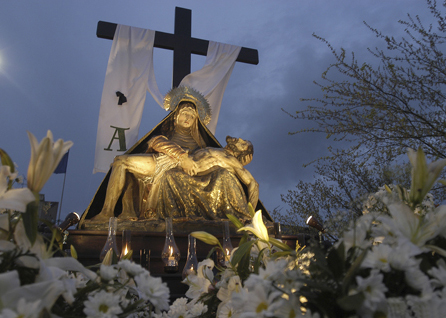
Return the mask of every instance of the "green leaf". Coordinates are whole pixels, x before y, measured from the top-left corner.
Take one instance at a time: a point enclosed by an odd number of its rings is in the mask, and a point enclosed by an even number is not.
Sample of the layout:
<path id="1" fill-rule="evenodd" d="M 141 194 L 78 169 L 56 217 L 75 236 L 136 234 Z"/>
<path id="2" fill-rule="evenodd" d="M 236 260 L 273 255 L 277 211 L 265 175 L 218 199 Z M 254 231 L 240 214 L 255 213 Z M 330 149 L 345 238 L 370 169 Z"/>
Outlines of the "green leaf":
<path id="1" fill-rule="evenodd" d="M 27 236 L 32 246 L 35 242 L 37 237 L 38 214 L 38 203 L 35 201 L 31 201 L 33 202 L 28 203 L 26 208 L 26 212 L 22 213 L 22 217 L 25 230 Z"/>
<path id="2" fill-rule="evenodd" d="M 0 148 L 0 157 L 2 165 L 9 166 L 10 168 L 10 172 L 13 173 L 15 172 L 15 168 L 14 164 L 12 160 L 9 156 L 4 150 Z"/>
<path id="3" fill-rule="evenodd" d="M 255 212 L 254 208 L 251 203 L 248 203 L 248 210 L 252 218 L 253 216 L 254 218 Z"/>
<path id="4" fill-rule="evenodd" d="M 134 250 L 129 250 L 128 253 L 121 257 L 123 258 L 120 259 L 125 260 L 130 260 L 132 259 L 133 251 Z"/>
<path id="5" fill-rule="evenodd" d="M 111 249 L 112 253 L 112 259 L 111 263 L 113 264 L 117 264 L 119 260 L 118 261 L 118 257 L 114 250 L 115 249 Z"/>
<path id="6" fill-rule="evenodd" d="M 45 309 L 41 311 L 38 317 L 39 318 L 50 318 L 51 316 L 51 315 L 48 311 L 48 309 Z"/>
<path id="7" fill-rule="evenodd" d="M 259 269 L 261 264 L 262 256 L 265 250 L 267 250 L 267 248 L 263 248 L 259 253 L 257 258 L 254 264 L 254 273 L 257 274 L 259 273 Z"/>
<path id="8" fill-rule="evenodd" d="M 226 214 L 227 218 L 238 228 L 244 227 L 243 226 L 243 225 L 238 218 L 233 215 L 230 214 Z"/>
<path id="9" fill-rule="evenodd" d="M 378 310 L 378 311 L 375 312 L 373 316 L 373 318 L 386 318 L 388 317 L 387 314 Z"/>
<path id="10" fill-rule="evenodd" d="M 442 256 L 445 257 L 446 257 L 446 251 L 440 247 L 433 245 L 426 244 L 425 247 L 436 253 L 437 253 Z"/>
<path id="11" fill-rule="evenodd" d="M 337 300 L 338 305 L 343 309 L 347 311 L 350 311 L 357 310 L 361 307 L 363 302 L 365 298 L 364 294 L 361 292 L 360 293 L 343 297 L 338 299 Z"/>
<path id="12" fill-rule="evenodd" d="M 239 242 L 239 246 L 248 241 L 249 235 L 247 232 L 245 232 Z"/>
<path id="13" fill-rule="evenodd" d="M 287 244 L 280 241 L 274 238 L 271 238 L 270 236 L 269 241 L 270 243 L 284 251 L 292 251 L 292 248 L 287 245 Z"/>
<path id="14" fill-rule="evenodd" d="M 296 256 L 296 252 L 294 251 L 282 251 L 280 252 L 276 252 L 272 254 L 272 257 L 275 258 L 282 257 L 286 257 L 290 255 Z"/>
<path id="15" fill-rule="evenodd" d="M 342 276 L 344 273 L 345 260 L 344 259 L 344 246 L 343 241 L 338 249 L 332 248 L 328 253 L 327 257 L 327 261 L 328 265 L 332 272 L 334 277 L 338 280 L 342 278 Z"/>
<path id="16" fill-rule="evenodd" d="M 216 246 L 214 246 L 208 253 L 206 257 L 206 259 L 211 257 L 211 255 L 215 252 L 218 247 Z"/>
<path id="17" fill-rule="evenodd" d="M 117 264 L 119 260 L 117 255 L 113 248 L 112 248 L 108 250 L 102 262 L 102 264 L 106 265 L 107 266 L 114 265 L 112 264 Z"/>
<path id="18" fill-rule="evenodd" d="M 46 219 L 40 218 L 39 221 L 44 223 L 51 231 L 52 235 L 51 240 L 51 248 L 54 243 L 54 241 L 56 242 L 59 249 L 62 250 L 63 240 L 63 235 L 61 231 L 57 228 L 56 228 L 52 222 Z"/>
<path id="19" fill-rule="evenodd" d="M 76 250 L 74 246 L 72 245 L 70 245 L 71 257 L 76 258 L 74 259 L 78 259 L 78 255 Z"/>
<path id="20" fill-rule="evenodd" d="M 10 172 L 13 173 L 15 172 L 15 168 L 14 163 L 7 153 L 4 150 L 0 148 L 0 157 L 2 165 L 9 166 L 10 168 Z M 12 188 L 13 180 L 9 180 L 8 185 L 8 189 L 10 189 Z"/>
<path id="21" fill-rule="evenodd" d="M 106 266 L 109 266 L 113 264 L 112 260 L 113 258 L 113 249 L 109 249 L 111 250 L 108 250 L 103 260 L 102 259 L 102 264 Z"/>
<path id="22" fill-rule="evenodd" d="M 243 255 L 237 267 L 237 273 L 241 280 L 244 281 L 248 278 L 251 273 L 250 267 L 251 263 L 250 264 L 251 259 L 250 252 L 249 250 L 248 253 L 244 254 Z"/>
<path id="23" fill-rule="evenodd" d="M 343 294 L 346 294 L 348 287 L 355 276 L 356 273 L 364 259 L 366 255 L 368 250 L 364 249 L 362 253 L 355 260 L 349 269 L 343 280 Z"/>
<path id="24" fill-rule="evenodd" d="M 248 241 L 240 245 L 236 251 L 233 254 L 231 262 L 231 263 L 234 268 L 242 259 L 245 254 L 249 255 L 252 247 L 257 241 L 258 240 L 251 240 L 253 241 Z"/>

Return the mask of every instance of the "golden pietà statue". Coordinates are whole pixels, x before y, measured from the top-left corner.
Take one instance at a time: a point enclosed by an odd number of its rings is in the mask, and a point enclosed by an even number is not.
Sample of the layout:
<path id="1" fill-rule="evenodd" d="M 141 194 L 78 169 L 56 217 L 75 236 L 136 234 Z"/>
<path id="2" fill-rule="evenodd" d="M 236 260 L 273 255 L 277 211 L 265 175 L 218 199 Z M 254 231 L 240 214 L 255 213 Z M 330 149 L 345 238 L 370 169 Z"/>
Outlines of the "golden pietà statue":
<path id="1" fill-rule="evenodd" d="M 255 208 L 259 203 L 259 186 L 251 174 L 244 166 L 253 160 L 253 147 L 251 142 L 230 136 L 226 138 L 227 145 L 223 148 L 205 126 L 210 120 L 211 116 L 209 104 L 199 92 L 187 87 L 178 87 L 171 90 L 164 99 L 165 108 L 170 109 L 171 113 L 124 155 L 116 157 L 110 170 L 82 218 L 81 223 L 106 223 L 110 217 L 116 216 L 122 221 L 126 220 L 140 222 L 163 219 L 170 217 L 186 221 L 195 220 L 218 220 L 226 218 L 227 213 L 242 219 L 249 219 L 248 202 Z"/>

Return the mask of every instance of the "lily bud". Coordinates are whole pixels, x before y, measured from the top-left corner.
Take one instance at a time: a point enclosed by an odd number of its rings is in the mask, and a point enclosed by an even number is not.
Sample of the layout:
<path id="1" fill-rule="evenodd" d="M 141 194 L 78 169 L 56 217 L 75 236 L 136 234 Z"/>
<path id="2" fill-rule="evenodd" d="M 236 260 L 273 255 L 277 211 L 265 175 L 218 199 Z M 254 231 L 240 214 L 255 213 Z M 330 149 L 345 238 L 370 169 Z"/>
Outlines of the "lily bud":
<path id="1" fill-rule="evenodd" d="M 412 180 L 410 192 L 410 199 L 413 204 L 417 204 L 421 203 L 426 195 L 431 189 L 433 185 L 437 180 L 442 171 L 446 164 L 446 159 L 438 160 L 427 165 L 425 155 L 420 146 L 417 151 L 409 148 L 408 151 L 408 156 L 412 166 Z"/>
<path id="2" fill-rule="evenodd" d="M 32 133 L 28 132 L 28 136 L 31 144 L 31 157 L 28 169 L 27 178 L 27 185 L 29 189 L 35 193 L 39 193 L 49 178 L 55 170 L 65 153 L 70 149 L 73 144 L 71 141 L 64 142 L 61 138 L 53 143 L 53 135 L 49 129 L 46 137 L 39 143 L 36 138 Z"/>
<path id="3" fill-rule="evenodd" d="M 219 245 L 219 240 L 214 236 L 206 232 L 202 231 L 194 231 L 196 232 L 192 232 L 190 235 L 202 241 L 207 244 L 212 245 Z"/>
<path id="4" fill-rule="evenodd" d="M 252 225 L 253 226 L 248 226 L 238 229 L 238 232 L 243 231 L 248 231 L 252 233 L 260 239 L 269 242 L 269 237 L 267 229 L 264 223 L 263 222 L 261 209 L 255 213 L 255 214 L 253 218 Z"/>

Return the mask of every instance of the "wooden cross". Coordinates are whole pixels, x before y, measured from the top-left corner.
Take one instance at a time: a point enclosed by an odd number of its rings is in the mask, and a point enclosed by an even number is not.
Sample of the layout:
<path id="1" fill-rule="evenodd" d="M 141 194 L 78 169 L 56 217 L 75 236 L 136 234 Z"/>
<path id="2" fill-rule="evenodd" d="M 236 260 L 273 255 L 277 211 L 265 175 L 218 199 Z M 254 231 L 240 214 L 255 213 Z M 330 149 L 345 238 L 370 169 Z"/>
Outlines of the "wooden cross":
<path id="1" fill-rule="evenodd" d="M 174 34 L 155 31 L 154 47 L 173 50 L 174 51 L 173 64 L 173 76 L 172 87 L 177 87 L 185 76 L 191 72 L 191 54 L 194 54 L 206 56 L 209 43 L 209 41 L 191 37 L 191 10 L 177 7 L 175 9 L 175 19 Z M 117 24 L 101 21 L 99 20 L 97 28 L 97 37 L 113 40 Z M 236 61 L 251 64 L 257 65 L 259 61 L 258 58 L 258 50 L 242 47 L 240 52 Z"/>

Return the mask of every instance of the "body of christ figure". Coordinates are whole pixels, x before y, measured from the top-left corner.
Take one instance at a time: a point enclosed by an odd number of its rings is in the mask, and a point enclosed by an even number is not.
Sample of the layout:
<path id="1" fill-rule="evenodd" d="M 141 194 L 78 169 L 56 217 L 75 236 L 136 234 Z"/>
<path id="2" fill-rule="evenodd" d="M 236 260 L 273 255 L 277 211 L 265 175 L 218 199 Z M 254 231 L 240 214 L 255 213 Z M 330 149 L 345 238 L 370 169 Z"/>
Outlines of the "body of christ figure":
<path id="1" fill-rule="evenodd" d="M 170 217 L 194 219 L 198 218 L 211 219 L 223 219 L 228 213 L 243 219 L 249 218 L 247 203 L 250 202 L 255 208 L 258 201 L 258 184 L 244 166 L 252 160 L 253 148 L 251 142 L 227 136 L 228 145 L 224 148 L 209 147 L 210 143 L 205 141 L 207 137 L 203 132 L 203 122 L 209 121 L 210 115 L 206 101 L 198 92 L 181 86 L 172 90 L 166 97 L 165 101 L 173 111 L 169 120 L 165 120 L 161 128 L 162 133 L 150 138 L 146 152 L 142 154 L 129 154 L 116 157 L 112 167 L 102 211 L 91 220 L 103 222 L 116 215 L 115 208 L 118 199 L 122 198 L 122 212 L 118 217 L 124 219 L 150 219 Z M 145 204 L 141 205 L 139 216 L 134 212 L 134 197 L 145 200 Z M 139 189 L 135 180 L 144 180 L 143 187 L 148 190 L 144 196 Z M 247 188 L 247 197 L 242 184 Z"/>

